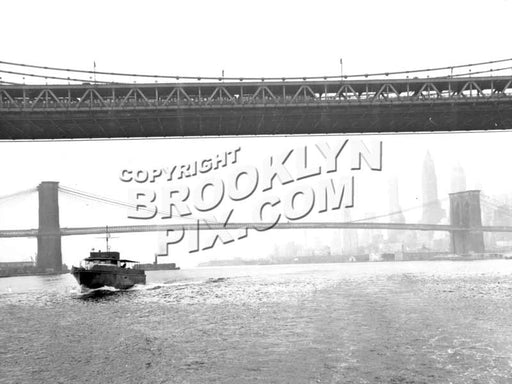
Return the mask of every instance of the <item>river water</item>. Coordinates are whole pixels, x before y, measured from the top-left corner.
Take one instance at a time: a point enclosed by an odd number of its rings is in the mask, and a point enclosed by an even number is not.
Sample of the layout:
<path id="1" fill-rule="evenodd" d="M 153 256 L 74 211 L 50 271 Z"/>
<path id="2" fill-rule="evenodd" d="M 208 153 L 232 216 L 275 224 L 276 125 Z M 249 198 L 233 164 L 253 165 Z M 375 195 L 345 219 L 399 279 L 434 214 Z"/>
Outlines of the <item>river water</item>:
<path id="1" fill-rule="evenodd" d="M 512 383 L 512 260 L 487 260 L 467 262 L 406 262 L 200 268 L 177 271 L 148 271 L 148 284 L 125 291 L 101 291 L 82 295 L 71 275 L 36 277 L 16 277 L 0 279 L 0 383 L 430 383 Z"/>

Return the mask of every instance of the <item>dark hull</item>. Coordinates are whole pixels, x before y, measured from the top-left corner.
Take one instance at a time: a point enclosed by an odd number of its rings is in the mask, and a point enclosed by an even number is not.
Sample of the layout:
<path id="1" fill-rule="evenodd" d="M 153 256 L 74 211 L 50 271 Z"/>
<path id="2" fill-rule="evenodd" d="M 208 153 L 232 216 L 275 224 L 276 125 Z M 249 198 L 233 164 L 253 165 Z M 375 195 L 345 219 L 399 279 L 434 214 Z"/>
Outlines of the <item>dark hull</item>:
<path id="1" fill-rule="evenodd" d="M 80 285 L 84 286 L 90 289 L 95 289 L 107 286 L 113 287 L 119 289 L 126 289 L 132 287 L 136 284 L 146 284 L 146 278 L 144 270 L 106 267 L 100 268 L 96 267 L 92 269 L 79 268 L 73 267 L 70 273 L 73 275 Z"/>

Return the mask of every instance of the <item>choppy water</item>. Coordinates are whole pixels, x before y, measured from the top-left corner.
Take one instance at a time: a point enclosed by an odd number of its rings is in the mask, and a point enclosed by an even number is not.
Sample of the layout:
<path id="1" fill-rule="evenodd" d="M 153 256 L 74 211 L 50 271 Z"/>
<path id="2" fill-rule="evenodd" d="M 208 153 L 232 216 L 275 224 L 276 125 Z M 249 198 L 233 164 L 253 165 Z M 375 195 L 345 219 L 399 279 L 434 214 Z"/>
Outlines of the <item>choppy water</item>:
<path id="1" fill-rule="evenodd" d="M 0 383 L 353 383 L 512 383 L 512 260 L 466 262 L 419 262 L 208 268 L 174 271 L 148 272 L 148 285 L 125 291 L 109 291 L 86 295 L 80 294 L 72 276 L 0 278 Z"/>

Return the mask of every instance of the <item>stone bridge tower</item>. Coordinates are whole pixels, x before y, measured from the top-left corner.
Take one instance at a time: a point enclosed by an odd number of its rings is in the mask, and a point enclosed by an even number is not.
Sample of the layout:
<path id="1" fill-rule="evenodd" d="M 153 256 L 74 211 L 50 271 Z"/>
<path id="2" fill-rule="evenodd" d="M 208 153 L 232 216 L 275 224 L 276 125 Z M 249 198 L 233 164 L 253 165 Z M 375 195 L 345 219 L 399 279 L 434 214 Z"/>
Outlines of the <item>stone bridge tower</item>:
<path id="1" fill-rule="evenodd" d="M 468 230 L 458 231 L 451 231 L 451 251 L 456 254 L 481 253 L 485 251 L 483 235 L 482 231 L 472 231 L 471 228 L 476 228 L 481 227 L 482 223 L 481 217 L 480 194 L 480 190 L 470 190 L 468 191 L 459 192 L 449 194 L 450 200 L 450 224 L 455 227 L 461 227 L 468 228 Z"/>
<path id="2" fill-rule="evenodd" d="M 45 181 L 38 186 L 39 206 L 39 230 L 37 238 L 37 268 L 44 270 L 52 270 L 57 273 L 62 270 L 61 236 L 60 231 L 58 193 L 58 182 Z"/>

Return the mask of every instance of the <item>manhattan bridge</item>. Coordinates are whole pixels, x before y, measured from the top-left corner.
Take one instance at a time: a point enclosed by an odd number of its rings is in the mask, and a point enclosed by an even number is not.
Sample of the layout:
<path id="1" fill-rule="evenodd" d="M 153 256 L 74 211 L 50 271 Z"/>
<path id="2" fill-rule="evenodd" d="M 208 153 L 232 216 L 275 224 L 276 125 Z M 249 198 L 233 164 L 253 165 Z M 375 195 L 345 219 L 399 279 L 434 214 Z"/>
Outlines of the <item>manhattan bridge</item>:
<path id="1" fill-rule="evenodd" d="M 512 58 L 446 67 L 365 74 L 311 77 L 249 78 L 185 76 L 92 71 L 0 61 L 0 139 L 32 139 L 197 136 L 360 133 L 487 130 L 512 129 Z"/>

